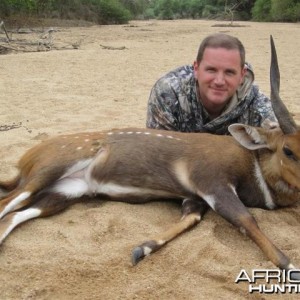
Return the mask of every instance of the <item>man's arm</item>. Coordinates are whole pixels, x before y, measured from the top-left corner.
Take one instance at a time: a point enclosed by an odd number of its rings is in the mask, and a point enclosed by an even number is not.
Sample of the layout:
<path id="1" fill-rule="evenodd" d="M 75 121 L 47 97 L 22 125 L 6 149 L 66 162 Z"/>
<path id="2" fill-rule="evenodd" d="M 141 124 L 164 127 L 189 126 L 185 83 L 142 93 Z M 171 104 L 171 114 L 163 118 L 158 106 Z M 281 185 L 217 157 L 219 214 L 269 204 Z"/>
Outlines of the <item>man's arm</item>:
<path id="1" fill-rule="evenodd" d="M 265 128 L 272 128 L 277 127 L 279 126 L 278 121 L 273 110 L 271 100 L 259 90 L 258 91 L 257 96 L 256 96 L 253 104 L 256 111 L 260 116 L 260 123 L 258 124 L 254 124 L 255 126 L 259 126 Z"/>
<path id="2" fill-rule="evenodd" d="M 161 79 L 154 86 L 151 91 L 150 96 L 148 101 L 147 114 L 146 127 L 150 128 L 159 129 L 178 131 L 178 121 L 176 117 L 176 106 L 178 106 L 177 95 L 173 90 L 168 83 Z"/>

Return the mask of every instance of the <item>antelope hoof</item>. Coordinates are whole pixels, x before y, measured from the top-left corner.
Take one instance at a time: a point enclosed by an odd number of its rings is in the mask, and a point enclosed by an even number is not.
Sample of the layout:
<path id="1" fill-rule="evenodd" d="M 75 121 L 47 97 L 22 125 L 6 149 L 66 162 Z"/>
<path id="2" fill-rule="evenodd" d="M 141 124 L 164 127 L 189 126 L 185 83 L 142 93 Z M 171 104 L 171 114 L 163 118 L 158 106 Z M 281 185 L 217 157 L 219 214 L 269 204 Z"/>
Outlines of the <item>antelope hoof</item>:
<path id="1" fill-rule="evenodd" d="M 296 270 L 291 269 L 290 271 L 290 275 L 289 276 L 291 280 L 299 282 L 300 280 L 300 273 L 299 269 L 294 269 Z"/>
<path id="2" fill-rule="evenodd" d="M 132 260 L 132 265 L 135 266 L 139 261 L 143 259 L 145 255 L 144 252 L 143 248 L 141 247 L 137 247 L 133 249 L 131 258 Z"/>
<path id="3" fill-rule="evenodd" d="M 135 248 L 134 249 L 132 252 L 132 264 L 135 265 L 146 256 L 147 256 L 153 252 L 157 251 L 161 246 L 154 240 L 150 240 Z"/>

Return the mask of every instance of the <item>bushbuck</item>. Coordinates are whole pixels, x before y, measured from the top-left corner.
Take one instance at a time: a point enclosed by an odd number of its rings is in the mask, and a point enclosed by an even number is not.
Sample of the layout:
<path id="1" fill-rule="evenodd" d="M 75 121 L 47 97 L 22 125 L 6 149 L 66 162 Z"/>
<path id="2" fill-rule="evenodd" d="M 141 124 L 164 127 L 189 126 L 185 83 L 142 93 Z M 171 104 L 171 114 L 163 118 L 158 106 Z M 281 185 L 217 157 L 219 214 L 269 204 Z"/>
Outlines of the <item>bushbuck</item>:
<path id="1" fill-rule="evenodd" d="M 134 128 L 120 129 L 101 132 L 82 133 L 63 135 L 46 140 L 28 150 L 18 163 L 19 175 L 14 179 L 0 183 L 4 196 L 0 202 L 0 244 L 15 227 L 30 219 L 52 215 L 79 201 L 83 197 L 104 196 L 111 200 L 132 203 L 142 203 L 153 200 L 171 200 L 182 201 L 182 219 L 167 230 L 134 248 L 131 261 L 134 265 L 147 255 L 157 250 L 181 233 L 195 225 L 199 222 L 208 208 L 212 209 L 251 238 L 277 267 L 287 270 L 296 270 L 289 258 L 274 245 L 259 228 L 255 220 L 245 207 L 255 207 L 272 209 L 293 204 L 300 198 L 300 134 L 294 121 L 279 96 L 280 77 L 275 46 L 271 36 L 271 65 L 270 70 L 271 98 L 280 127 L 267 129 L 253 127 L 241 124 L 234 124 L 229 127 L 230 136 L 220 136 L 203 133 L 185 133 Z M 293 277 L 300 279 L 300 275 L 296 272 Z"/>

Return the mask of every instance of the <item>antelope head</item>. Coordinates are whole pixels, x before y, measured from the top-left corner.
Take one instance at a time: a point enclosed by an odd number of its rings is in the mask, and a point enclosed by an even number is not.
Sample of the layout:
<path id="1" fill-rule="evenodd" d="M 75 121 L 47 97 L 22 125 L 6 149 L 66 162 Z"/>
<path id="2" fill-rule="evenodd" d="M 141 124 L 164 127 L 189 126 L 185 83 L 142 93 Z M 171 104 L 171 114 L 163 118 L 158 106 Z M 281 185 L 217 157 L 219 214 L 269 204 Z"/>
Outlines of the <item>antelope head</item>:
<path id="1" fill-rule="evenodd" d="M 270 187 L 274 189 L 274 200 L 278 206 L 288 206 L 300 200 L 300 132 L 294 120 L 279 95 L 280 83 L 280 75 L 276 50 L 272 36 L 270 37 L 271 47 L 270 82 L 271 88 L 271 101 L 274 112 L 278 120 L 279 128 L 272 128 L 267 130 L 263 128 L 256 128 L 238 124 L 231 125 L 229 130 L 235 139 L 246 148 L 250 150 L 258 150 L 258 156 L 266 181 Z"/>

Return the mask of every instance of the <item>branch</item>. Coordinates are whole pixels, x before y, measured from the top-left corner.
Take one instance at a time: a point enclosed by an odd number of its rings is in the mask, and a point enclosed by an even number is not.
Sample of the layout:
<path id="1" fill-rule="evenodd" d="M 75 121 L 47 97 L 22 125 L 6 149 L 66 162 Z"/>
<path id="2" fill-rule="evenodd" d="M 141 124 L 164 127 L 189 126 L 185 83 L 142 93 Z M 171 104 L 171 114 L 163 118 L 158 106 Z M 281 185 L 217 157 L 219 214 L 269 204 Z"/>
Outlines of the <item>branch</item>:
<path id="1" fill-rule="evenodd" d="M 100 44 L 100 45 L 103 49 L 114 50 L 123 50 L 128 49 L 124 46 L 120 47 L 116 47 L 106 46 Z"/>
<path id="2" fill-rule="evenodd" d="M 4 23 L 4 21 L 1 21 L 0 24 L 0 28 L 4 28 L 3 29 L 5 33 L 7 38 L 7 42 L 9 43 L 10 42 L 10 38 L 9 37 L 6 29 Z"/>

